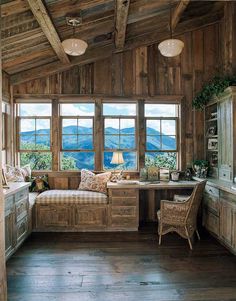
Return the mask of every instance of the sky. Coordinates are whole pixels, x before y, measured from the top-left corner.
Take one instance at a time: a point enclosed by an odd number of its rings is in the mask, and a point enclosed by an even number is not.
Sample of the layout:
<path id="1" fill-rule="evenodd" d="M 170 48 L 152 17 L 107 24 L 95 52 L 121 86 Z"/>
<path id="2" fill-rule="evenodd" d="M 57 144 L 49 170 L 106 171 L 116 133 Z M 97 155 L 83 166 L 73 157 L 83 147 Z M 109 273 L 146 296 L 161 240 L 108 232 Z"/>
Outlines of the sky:
<path id="1" fill-rule="evenodd" d="M 95 107 L 93 103 L 81 103 L 77 104 L 61 104 L 60 111 L 61 109 L 61 115 L 66 116 L 94 116 L 94 111 Z M 103 114 L 113 116 L 117 115 L 130 116 L 136 116 L 136 103 L 129 104 L 125 103 L 103 103 Z M 164 104 L 145 104 L 145 117 L 176 117 L 176 105 Z M 41 104 L 20 104 L 20 116 L 51 116 L 51 104 L 45 103 Z M 173 135 L 175 132 L 175 122 L 167 120 L 162 122 L 162 132 L 167 135 Z M 27 119 L 21 122 L 21 132 L 31 131 L 35 129 L 34 119 Z M 36 130 L 41 129 L 45 129 L 49 128 L 49 120 L 44 119 L 44 120 L 37 121 Z M 119 124 L 118 119 L 107 119 L 106 122 L 105 127 L 119 128 Z M 125 128 L 134 127 L 134 120 L 123 120 L 120 126 L 121 128 Z M 148 127 L 151 127 L 159 131 L 160 129 L 160 124 L 155 121 L 148 121 Z M 91 127 L 91 120 L 80 120 L 80 126 Z M 63 126 L 76 125 L 76 120 L 64 120 Z"/>

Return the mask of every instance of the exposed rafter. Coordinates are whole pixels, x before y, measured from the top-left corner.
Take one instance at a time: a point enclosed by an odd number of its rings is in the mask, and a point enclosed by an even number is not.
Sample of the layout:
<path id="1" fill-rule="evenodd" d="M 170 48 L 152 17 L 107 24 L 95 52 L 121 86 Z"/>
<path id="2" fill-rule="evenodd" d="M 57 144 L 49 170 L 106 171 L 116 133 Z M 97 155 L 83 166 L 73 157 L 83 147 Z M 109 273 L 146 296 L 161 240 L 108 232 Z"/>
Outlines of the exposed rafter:
<path id="1" fill-rule="evenodd" d="M 44 65 L 40 67 L 33 68 L 29 70 L 20 72 L 15 74 L 11 76 L 11 83 L 14 85 L 45 76 L 66 70 L 73 66 L 78 65 L 83 65 L 89 63 L 111 56 L 114 51 L 116 51 L 110 43 L 109 45 L 102 47 L 94 48 L 87 51 L 85 55 L 77 58 L 72 58 L 70 65 L 63 65 L 59 62 L 55 62 Z M 186 32 L 194 30 L 198 28 L 219 22 L 223 15 L 223 12 L 218 12 L 213 14 L 210 14 L 189 20 L 180 23 L 177 29 L 174 34 L 176 37 Z M 127 50 L 136 48 L 142 46 L 146 45 L 150 45 L 161 41 L 169 36 L 169 31 L 167 30 L 164 32 L 160 32 L 154 31 L 144 34 L 138 36 L 132 37 L 132 39 L 127 40 L 123 50 Z"/>
<path id="2" fill-rule="evenodd" d="M 173 32 L 174 31 L 183 13 L 187 7 L 190 1 L 191 0 L 180 0 L 180 1 L 177 5 L 174 11 L 173 12 L 171 23 L 172 27 Z"/>
<path id="3" fill-rule="evenodd" d="M 114 45 L 107 45 L 107 46 L 91 49 L 86 52 L 83 56 L 73 57 L 71 60 L 70 64 L 64 65 L 57 61 L 46 65 L 30 69 L 30 70 L 20 72 L 15 74 L 11 76 L 11 84 L 14 84 L 13 85 L 36 79 L 40 77 L 43 77 L 48 75 L 53 74 L 67 70 L 74 66 L 79 65 L 84 65 L 111 56 L 114 49 Z"/>
<path id="4" fill-rule="evenodd" d="M 115 23 L 115 45 L 118 50 L 123 48 L 125 43 L 126 27 L 127 27 L 128 13 L 130 4 L 130 0 L 116 0 L 116 4 Z"/>
<path id="5" fill-rule="evenodd" d="M 31 9 L 31 10 L 39 24 L 41 28 L 48 40 L 58 57 L 62 63 L 66 64 L 70 63 L 69 59 L 64 50 L 62 46 L 62 44 L 55 28 L 42 1 L 40 0 L 27 0 Z"/>

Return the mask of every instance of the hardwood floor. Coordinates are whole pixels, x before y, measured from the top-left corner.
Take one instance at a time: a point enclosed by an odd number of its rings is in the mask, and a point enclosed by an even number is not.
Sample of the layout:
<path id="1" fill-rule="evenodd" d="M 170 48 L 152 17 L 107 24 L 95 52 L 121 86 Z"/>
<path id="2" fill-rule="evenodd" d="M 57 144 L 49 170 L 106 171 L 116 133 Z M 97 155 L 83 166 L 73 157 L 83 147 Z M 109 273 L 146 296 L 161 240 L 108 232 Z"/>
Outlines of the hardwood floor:
<path id="1" fill-rule="evenodd" d="M 236 257 L 232 255 L 212 238 L 205 235 L 201 241 L 194 244 L 194 250 L 190 252 L 187 242 L 174 234 L 163 236 L 163 246 L 158 246 L 156 233 L 149 230 L 144 230 L 138 233 L 74 233 L 66 234 L 59 233 L 55 234 L 43 233 L 33 234 L 7 263 L 9 301 L 95 301 L 132 301 L 143 300 L 147 301 L 194 300 L 206 301 L 211 300 L 236 300 Z"/>

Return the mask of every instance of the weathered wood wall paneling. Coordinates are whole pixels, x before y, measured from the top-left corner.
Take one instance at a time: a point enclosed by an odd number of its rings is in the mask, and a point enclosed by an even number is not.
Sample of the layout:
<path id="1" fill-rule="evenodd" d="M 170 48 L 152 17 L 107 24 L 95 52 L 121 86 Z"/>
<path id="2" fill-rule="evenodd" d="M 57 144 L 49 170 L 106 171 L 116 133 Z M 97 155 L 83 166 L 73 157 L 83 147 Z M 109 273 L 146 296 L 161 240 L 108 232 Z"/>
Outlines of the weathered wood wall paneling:
<path id="1" fill-rule="evenodd" d="M 198 143 L 202 141 L 203 133 L 203 113 L 192 110 L 192 99 L 196 92 L 200 90 L 204 82 L 208 80 L 220 71 L 221 63 L 225 55 L 224 45 L 221 42 L 222 34 L 226 31 L 222 24 L 217 23 L 179 36 L 184 41 L 185 45 L 182 55 L 174 58 L 165 58 L 158 52 L 158 43 L 147 47 L 146 46 L 120 53 L 114 54 L 109 58 L 105 59 L 80 67 L 76 66 L 69 70 L 51 76 L 14 86 L 14 94 L 55 94 L 95 94 L 121 96 L 131 96 L 135 95 L 139 96 L 168 95 L 184 95 L 181 114 L 182 122 L 182 135 L 181 148 L 183 156 L 182 163 L 183 168 L 192 162 L 193 158 L 203 158 L 203 143 Z"/>

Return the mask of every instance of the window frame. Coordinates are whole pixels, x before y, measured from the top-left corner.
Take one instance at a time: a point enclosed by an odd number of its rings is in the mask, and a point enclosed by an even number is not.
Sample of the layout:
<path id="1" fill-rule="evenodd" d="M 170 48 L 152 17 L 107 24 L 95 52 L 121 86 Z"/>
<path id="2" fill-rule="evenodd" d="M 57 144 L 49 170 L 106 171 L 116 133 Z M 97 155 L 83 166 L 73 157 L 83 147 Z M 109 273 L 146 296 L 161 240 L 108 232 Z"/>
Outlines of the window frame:
<path id="1" fill-rule="evenodd" d="M 62 164 L 62 157 L 63 157 L 62 153 L 68 152 L 69 153 L 93 153 L 94 155 L 94 169 L 96 168 L 95 165 L 95 158 L 96 154 L 95 145 L 95 106 L 94 102 L 88 101 L 86 102 L 82 101 L 84 102 L 79 102 L 77 103 L 89 104 L 93 103 L 94 105 L 94 112 L 93 116 L 91 115 L 86 115 L 88 116 L 82 115 L 73 115 L 67 116 L 61 115 L 61 104 L 76 104 L 72 102 L 64 103 L 59 103 L 59 118 L 60 122 L 59 135 L 59 146 L 60 144 L 59 151 L 59 170 L 61 171 L 65 171 L 62 167 L 61 162 Z M 88 150 L 89 149 L 76 149 L 64 150 L 63 147 L 63 135 L 72 135 L 70 134 L 63 134 L 63 121 L 64 119 L 68 119 L 68 120 L 72 119 L 76 119 L 77 121 L 77 127 L 78 125 L 79 120 L 84 119 L 88 119 L 92 120 L 93 124 L 92 129 L 92 135 L 91 133 L 93 144 L 93 148 Z M 69 171 L 73 171 L 77 172 L 82 170 L 78 168 L 79 169 L 71 170 L 66 170 Z M 73 134 L 78 137 L 78 136 L 82 136 L 87 134 Z"/>
<path id="2" fill-rule="evenodd" d="M 82 169 L 61 169 L 61 160 L 63 152 L 93 152 L 94 156 L 94 171 L 107 171 L 111 169 L 104 169 L 104 152 L 114 152 L 116 149 L 105 149 L 105 119 L 134 119 L 135 125 L 135 149 L 122 149 L 121 152 L 133 152 L 136 156 L 136 169 L 127 169 L 127 172 L 138 172 L 140 168 L 145 167 L 145 153 L 165 153 L 172 152 L 176 153 L 177 164 L 177 168 L 181 167 L 183 163 L 182 161 L 184 154 L 182 154 L 182 115 L 181 100 L 184 96 L 170 96 L 166 95 L 144 99 L 135 98 L 103 97 L 89 95 L 87 96 L 78 96 L 74 97 L 70 95 L 66 96 L 56 96 L 53 98 L 45 97 L 25 99 L 25 95 L 19 96 L 18 94 L 18 98 L 14 98 L 14 134 L 15 144 L 14 148 L 16 163 L 20 166 L 20 153 L 41 152 L 50 153 L 52 157 L 51 168 L 46 171 L 51 172 L 69 172 L 78 173 Z M 40 119 L 50 119 L 50 150 L 19 150 L 19 119 L 24 118 L 32 119 L 34 117 Z M 89 150 L 62 150 L 62 119 L 84 119 L 93 119 L 93 149 Z M 146 150 L 146 119 L 161 119 L 167 119 L 172 118 L 176 119 L 176 150 L 161 150 L 157 151 L 153 150 Z M 93 116 L 61 116 L 61 104 L 78 104 L 80 103 L 87 104 L 94 103 L 94 112 Z M 176 117 L 145 117 L 145 104 L 169 104 L 176 105 Z M 51 116 L 18 116 L 19 104 L 44 104 L 51 103 Z M 110 104 L 136 104 L 136 109 L 135 115 L 103 115 L 103 105 Z M 45 172 L 46 170 L 39 170 L 35 169 L 34 172 Z"/>
<path id="3" fill-rule="evenodd" d="M 51 154 L 51 159 L 52 157 L 51 164 L 51 169 L 37 170 L 32 170 L 35 171 L 41 171 L 45 172 L 54 170 L 53 169 L 53 161 L 52 142 L 52 103 L 50 103 L 51 105 L 51 116 L 47 115 L 43 116 L 34 116 L 36 115 L 28 116 L 20 116 L 19 113 L 20 113 L 19 106 L 22 104 L 31 104 L 33 103 L 26 102 L 22 102 L 20 103 L 16 103 L 16 147 L 17 159 L 18 165 L 22 165 L 20 163 L 20 154 L 23 153 L 47 153 Z M 36 129 L 36 124 L 37 120 L 44 119 L 48 119 L 50 124 L 50 147 L 49 149 L 41 150 L 21 150 L 20 147 L 20 136 L 21 138 L 20 129 L 20 124 L 21 120 L 26 120 L 29 119 L 34 119 L 35 121 L 35 131 Z M 35 135 L 35 139 L 38 136 L 47 136 L 45 135 Z M 34 104 L 40 104 L 43 102 L 38 102 Z"/>
<path id="4" fill-rule="evenodd" d="M 172 104 L 177 106 L 176 111 L 176 115 L 175 117 L 171 117 L 157 116 L 159 117 L 151 116 L 145 116 L 145 107 L 144 110 L 144 131 L 145 135 L 144 140 L 145 145 L 144 150 L 144 155 L 146 158 L 146 154 L 151 153 L 164 153 L 162 154 L 169 153 L 176 153 L 176 169 L 180 168 L 179 163 L 180 165 L 180 118 L 179 114 L 180 110 L 180 104 L 152 102 L 153 103 L 147 102 L 144 103 L 147 104 L 159 104 L 163 105 L 164 104 L 168 105 Z M 153 135 L 148 135 L 147 132 L 147 121 L 150 120 L 159 120 L 160 122 L 160 137 L 162 140 L 162 136 L 175 136 L 176 138 L 176 149 L 174 150 L 148 150 L 147 147 L 147 137 Z M 162 134 L 161 125 L 162 121 L 166 121 L 164 120 L 175 120 L 176 123 L 175 128 L 175 135 L 164 135 Z"/>
<path id="5" fill-rule="evenodd" d="M 138 131 L 139 133 L 138 126 L 138 102 L 134 101 L 130 101 L 120 102 L 121 101 L 113 102 L 109 102 L 106 101 L 102 102 L 102 152 L 102 156 L 101 160 L 102 168 L 103 171 L 108 171 L 113 169 L 105 169 L 104 162 L 104 156 L 105 152 L 111 152 L 120 151 L 123 153 L 127 152 L 131 152 L 136 154 L 136 168 L 131 170 L 126 170 L 127 172 L 132 171 L 136 171 L 136 173 L 139 169 L 139 162 L 138 158 L 139 150 Z M 107 119 L 119 119 L 119 124 L 120 126 L 120 121 L 121 119 L 134 120 L 135 135 L 131 135 L 135 137 L 135 148 L 133 149 L 106 149 L 105 146 L 105 120 Z M 111 103 L 118 104 L 135 104 L 136 106 L 136 110 L 135 115 L 104 115 L 103 112 L 103 108 L 104 104 L 113 104 Z M 119 134 L 114 134 L 114 136 L 122 136 Z M 120 127 L 119 130 L 120 132 Z"/>

